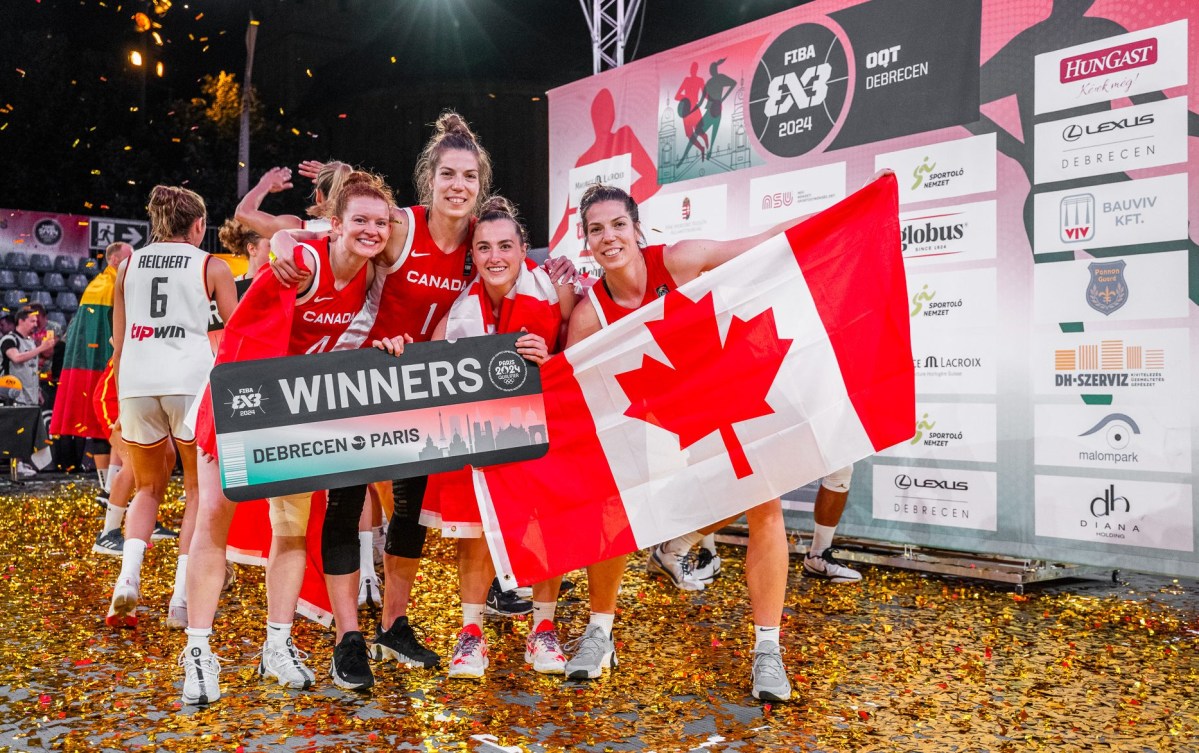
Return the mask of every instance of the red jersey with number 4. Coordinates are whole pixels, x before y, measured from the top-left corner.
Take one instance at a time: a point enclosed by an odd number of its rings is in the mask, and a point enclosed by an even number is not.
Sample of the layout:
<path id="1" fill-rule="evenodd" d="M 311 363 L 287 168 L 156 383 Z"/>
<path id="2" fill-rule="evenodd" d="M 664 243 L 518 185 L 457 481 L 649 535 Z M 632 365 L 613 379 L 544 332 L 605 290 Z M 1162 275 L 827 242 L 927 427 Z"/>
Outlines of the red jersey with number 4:
<path id="1" fill-rule="evenodd" d="M 336 290 L 327 237 L 304 244 L 311 249 L 316 260 L 313 282 L 305 293 L 297 298 L 288 346 L 288 355 L 326 352 L 332 350 L 351 322 L 361 309 L 368 290 L 367 284 L 369 264 L 364 265 L 357 275 L 342 289 Z"/>
<path id="2" fill-rule="evenodd" d="M 430 341 L 435 326 L 474 276 L 469 249 L 469 233 L 466 241 L 448 253 L 439 248 L 432 238 L 427 224 L 425 207 L 417 206 L 403 209 L 407 217 L 409 229 L 406 243 L 395 265 L 387 270 L 381 270 L 361 311 L 343 337 L 338 349 L 349 347 L 367 347 L 375 340 L 407 334 L 416 342 Z"/>
<path id="3" fill-rule="evenodd" d="M 647 283 L 643 298 L 637 309 L 677 288 L 677 284 L 667 269 L 664 262 L 664 245 L 648 246 L 642 249 L 647 268 Z M 602 279 L 589 288 L 589 296 L 604 328 L 637 310 L 624 307 L 616 303 L 609 293 L 606 282 Z"/>

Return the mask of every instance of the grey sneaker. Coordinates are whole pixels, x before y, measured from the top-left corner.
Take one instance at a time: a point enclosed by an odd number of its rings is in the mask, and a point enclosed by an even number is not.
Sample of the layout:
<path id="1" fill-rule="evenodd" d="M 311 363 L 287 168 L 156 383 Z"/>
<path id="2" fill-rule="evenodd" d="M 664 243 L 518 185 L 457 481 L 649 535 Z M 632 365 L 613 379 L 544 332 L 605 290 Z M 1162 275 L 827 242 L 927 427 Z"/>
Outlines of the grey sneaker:
<path id="1" fill-rule="evenodd" d="M 586 629 L 582 636 L 567 644 L 566 649 L 574 653 L 565 666 L 565 675 L 571 679 L 595 679 L 600 677 L 604 668 L 616 668 L 618 662 L 613 639 L 599 625 L 591 624 Z"/>
<path id="2" fill-rule="evenodd" d="M 214 702 L 220 698 L 221 694 L 218 678 L 220 671 L 219 658 L 206 648 L 194 647 L 190 649 L 185 648 L 178 660 L 179 665 L 184 668 L 185 674 L 182 697 L 183 705 L 201 705 Z"/>
<path id="3" fill-rule="evenodd" d="M 835 548 L 829 547 L 822 552 L 816 553 L 809 552 L 803 562 L 803 573 L 804 577 L 823 579 L 835 584 L 859 582 L 862 577 L 859 572 L 846 565 L 834 556 Z"/>
<path id="4" fill-rule="evenodd" d="M 98 535 L 92 549 L 94 553 L 117 557 L 121 557 L 123 553 L 124 536 L 119 528 Z"/>
<path id="5" fill-rule="evenodd" d="M 309 689 L 315 680 L 314 672 L 303 662 L 309 655 L 295 647 L 290 636 L 284 645 L 279 646 L 268 643 L 264 644 L 257 673 L 262 677 L 275 680 L 284 687 L 300 689 Z"/>
<path id="6" fill-rule="evenodd" d="M 646 569 L 649 574 L 663 576 L 670 580 L 672 584 L 681 590 L 690 591 L 704 591 L 704 584 L 697 579 L 693 571 L 695 562 L 694 554 L 690 553 L 681 556 L 668 551 L 661 544 L 653 547 L 647 560 Z"/>
<path id="7" fill-rule="evenodd" d="M 774 642 L 766 641 L 753 654 L 752 678 L 753 684 L 752 695 L 758 700 L 776 702 L 789 700 L 791 693 L 791 688 L 782 659 L 780 647 Z"/>

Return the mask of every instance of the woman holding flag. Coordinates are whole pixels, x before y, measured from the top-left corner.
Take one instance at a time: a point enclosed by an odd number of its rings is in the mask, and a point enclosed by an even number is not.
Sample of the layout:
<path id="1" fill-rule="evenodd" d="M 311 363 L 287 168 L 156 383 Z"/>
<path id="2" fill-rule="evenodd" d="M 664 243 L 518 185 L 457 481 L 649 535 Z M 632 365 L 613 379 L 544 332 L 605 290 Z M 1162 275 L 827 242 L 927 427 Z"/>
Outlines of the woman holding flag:
<path id="1" fill-rule="evenodd" d="M 717 266 L 745 252 L 794 224 L 793 220 L 753 236 L 729 241 L 685 240 L 669 245 L 646 246 L 640 227 L 638 205 L 623 189 L 597 184 L 584 192 L 579 209 L 589 251 L 605 273 L 571 315 L 566 342 L 568 347 Z M 779 633 L 788 569 L 788 550 L 780 500 L 774 499 L 746 511 L 750 535 L 746 572 L 754 619 L 753 696 L 762 700 L 781 701 L 790 697 L 790 686 L 781 656 Z M 589 565 L 588 574 L 591 619 L 583 635 L 575 643 L 576 652 L 564 669 L 571 679 L 598 678 L 605 667 L 616 665 L 615 644 L 611 636 L 618 592 L 627 557 L 621 556 Z"/>
<path id="2" fill-rule="evenodd" d="M 217 359 L 218 363 L 331 351 L 353 313 L 360 309 L 376 273 L 370 262 L 385 246 L 391 234 L 391 192 L 378 177 L 356 171 L 330 199 L 332 236 L 300 245 L 286 230 L 272 237 L 273 253 L 292 255 L 305 280 L 299 287 L 284 287 L 271 275 L 259 275 L 229 320 Z M 185 670 L 183 703 L 204 704 L 219 699 L 219 665 L 208 644 L 223 578 L 226 540 L 236 505 L 223 495 L 209 402 L 197 423 L 197 439 L 204 454 L 200 465 L 200 509 L 188 585 L 190 605 L 187 646 L 179 659 Z M 271 499 L 272 547 L 267 572 L 268 616 L 267 635 L 257 673 L 288 687 L 308 688 L 316 678 L 304 662 L 306 655 L 295 647 L 289 635 L 306 562 L 305 535 L 311 493 Z M 339 638 L 330 670 L 336 685 L 359 690 L 373 684 L 363 639 L 357 631 L 345 631 L 339 621 Z"/>
<path id="3" fill-rule="evenodd" d="M 569 275 L 559 279 L 557 287 L 546 272 L 527 259 L 527 233 L 510 201 L 498 196 L 488 200 L 473 231 L 471 253 L 477 276 L 461 293 L 435 327 L 432 340 L 454 339 L 500 333 L 524 333 L 516 340 L 516 352 L 535 364 L 542 365 L 557 348 L 562 322 L 574 305 L 573 281 Z M 458 537 L 459 559 L 459 587 L 464 620 L 449 668 L 449 677 L 481 678 L 489 663 L 487 642 L 482 633 L 482 617 L 488 592 L 495 574 L 472 489 L 469 469 L 430 477 L 420 518 L 421 525 L 440 527 L 443 536 Z M 533 625 L 526 642 L 525 660 L 539 673 L 562 674 L 566 662 L 553 624 L 561 576 L 538 583 L 533 586 Z M 403 352 L 403 336 L 374 342 L 375 346 L 397 355 Z"/>

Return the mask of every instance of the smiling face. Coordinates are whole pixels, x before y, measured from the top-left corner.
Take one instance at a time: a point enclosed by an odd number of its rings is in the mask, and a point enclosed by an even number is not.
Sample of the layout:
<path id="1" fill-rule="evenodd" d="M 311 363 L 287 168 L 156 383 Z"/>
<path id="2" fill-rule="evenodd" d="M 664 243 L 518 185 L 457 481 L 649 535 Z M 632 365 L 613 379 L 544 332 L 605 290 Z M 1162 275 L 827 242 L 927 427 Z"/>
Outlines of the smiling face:
<path id="1" fill-rule="evenodd" d="M 586 214 L 586 230 L 588 247 L 595 259 L 606 272 L 622 267 L 641 254 L 637 243 L 638 227 L 629 214 L 624 202 L 613 200 L 596 202 L 589 207 Z"/>
<path id="2" fill-rule="evenodd" d="M 339 216 L 331 217 L 331 229 L 334 234 L 340 235 L 342 246 L 351 254 L 369 259 L 378 254 L 384 247 L 390 235 L 390 214 L 387 202 L 377 196 L 354 196 L 347 201 L 345 211 Z"/>
<path id="3" fill-rule="evenodd" d="M 486 289 L 498 298 L 506 294 L 515 283 L 526 254 L 526 250 L 518 230 L 514 222 L 508 219 L 497 219 L 479 223 L 475 228 L 472 244 L 472 252 L 474 264 Z"/>
<path id="4" fill-rule="evenodd" d="M 473 152 L 459 149 L 448 149 L 441 152 L 434 170 L 432 180 L 432 208 L 435 214 L 439 213 L 454 219 L 468 217 L 474 212 L 478 199 L 480 188 L 480 174 L 478 158 Z"/>

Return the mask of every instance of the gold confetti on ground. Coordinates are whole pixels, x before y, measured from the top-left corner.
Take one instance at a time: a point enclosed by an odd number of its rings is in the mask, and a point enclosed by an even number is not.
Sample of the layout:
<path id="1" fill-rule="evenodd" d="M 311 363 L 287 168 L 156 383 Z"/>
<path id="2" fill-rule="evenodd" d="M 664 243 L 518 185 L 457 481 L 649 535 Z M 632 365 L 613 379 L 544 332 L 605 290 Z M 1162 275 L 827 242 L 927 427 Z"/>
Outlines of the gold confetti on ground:
<path id="1" fill-rule="evenodd" d="M 485 681 L 448 681 L 443 670 L 412 671 L 375 663 L 376 686 L 371 694 L 346 693 L 333 687 L 327 672 L 333 637 L 319 625 L 297 619 L 296 642 L 311 653 L 318 687 L 305 693 L 263 684 L 253 670 L 263 636 L 265 597 L 261 570 L 244 567 L 232 592 L 223 596 L 212 647 L 224 660 L 222 700 L 206 710 L 179 706 L 181 671 L 175 662 L 185 638 L 164 625 L 176 554 L 175 542 L 157 543 L 146 555 L 139 629 L 115 632 L 102 623 L 119 560 L 89 553 L 102 520 L 91 483 L 34 484 L 28 491 L 0 496 L 0 652 L 0 749 L 224 751 L 309 750 L 476 750 L 471 735 L 488 734 L 520 750 L 685 750 L 916 751 L 1191 751 L 1199 749 L 1199 635 L 1194 584 L 1169 586 L 1160 593 L 1091 596 L 1059 592 L 1018 596 L 988 587 L 869 568 L 861 585 L 838 586 L 805 581 L 792 571 L 782 638 L 795 695 L 790 704 L 761 705 L 749 697 L 748 658 L 752 648 L 741 549 L 722 547 L 725 563 L 721 578 L 703 594 L 686 594 L 645 577 L 640 558 L 625 579 L 616 631 L 621 668 L 598 682 L 576 683 L 537 675 L 522 664 L 527 620 L 488 619 L 491 667 Z M 432 533 L 410 614 L 436 650 L 448 658 L 459 623 L 452 547 Z M 558 607 L 563 639 L 580 634 L 588 615 L 582 582 Z M 167 521 L 180 517 L 177 485 L 164 509 Z M 364 612 L 364 632 L 373 632 L 375 617 Z"/>

